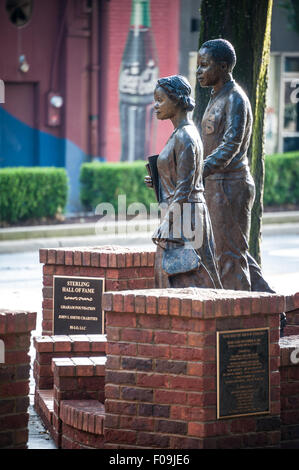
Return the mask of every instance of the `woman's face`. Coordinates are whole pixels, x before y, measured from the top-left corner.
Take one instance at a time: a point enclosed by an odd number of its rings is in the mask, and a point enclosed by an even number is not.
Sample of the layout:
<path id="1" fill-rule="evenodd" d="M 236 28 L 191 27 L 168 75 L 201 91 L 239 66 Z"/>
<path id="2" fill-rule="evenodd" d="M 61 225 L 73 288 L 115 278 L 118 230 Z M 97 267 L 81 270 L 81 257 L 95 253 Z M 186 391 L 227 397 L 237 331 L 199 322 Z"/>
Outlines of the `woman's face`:
<path id="1" fill-rule="evenodd" d="M 173 118 L 176 114 L 178 110 L 178 106 L 177 103 L 170 99 L 161 86 L 157 86 L 154 92 L 154 101 L 155 99 L 154 109 L 158 120 L 164 120 Z"/>

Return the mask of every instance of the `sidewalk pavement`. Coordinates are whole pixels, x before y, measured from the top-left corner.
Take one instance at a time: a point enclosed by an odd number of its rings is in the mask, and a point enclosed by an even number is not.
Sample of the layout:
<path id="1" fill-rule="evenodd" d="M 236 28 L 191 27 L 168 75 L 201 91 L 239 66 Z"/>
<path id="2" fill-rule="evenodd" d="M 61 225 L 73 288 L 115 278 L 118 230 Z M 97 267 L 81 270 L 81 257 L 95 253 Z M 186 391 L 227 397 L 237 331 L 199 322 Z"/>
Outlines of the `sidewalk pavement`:
<path id="1" fill-rule="evenodd" d="M 96 246 L 109 243 L 112 244 L 124 245 L 130 241 L 130 244 L 147 242 L 158 224 L 158 219 L 150 220 L 139 220 L 138 217 L 130 221 L 110 222 L 101 221 L 94 223 L 63 224 L 36 226 L 4 228 L 0 229 L 0 254 L 7 253 L 13 253 L 31 251 L 42 248 L 53 248 L 71 246 Z M 264 213 L 262 223 L 262 234 L 273 235 L 284 233 L 287 234 L 299 234 L 299 211 L 287 211 L 285 212 L 270 212 Z"/>
<path id="2" fill-rule="evenodd" d="M 32 404 L 30 404 L 29 409 L 29 436 L 27 446 L 28 444 L 28 449 L 38 450 L 43 449 L 57 449 L 57 448 L 48 431 L 44 427 Z"/>

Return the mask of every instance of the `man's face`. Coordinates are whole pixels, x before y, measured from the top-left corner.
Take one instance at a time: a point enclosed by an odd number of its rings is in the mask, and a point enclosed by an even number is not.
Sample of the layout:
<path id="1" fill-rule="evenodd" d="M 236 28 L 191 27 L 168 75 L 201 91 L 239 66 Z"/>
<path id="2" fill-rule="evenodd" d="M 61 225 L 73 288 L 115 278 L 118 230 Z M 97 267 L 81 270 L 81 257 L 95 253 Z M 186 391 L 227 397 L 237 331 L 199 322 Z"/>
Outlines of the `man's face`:
<path id="1" fill-rule="evenodd" d="M 223 63 L 216 62 L 212 57 L 206 48 L 201 48 L 198 53 L 197 62 L 197 66 L 196 77 L 202 88 L 203 87 L 213 87 L 220 83 L 223 79 L 225 73 L 225 69 L 223 67 Z"/>

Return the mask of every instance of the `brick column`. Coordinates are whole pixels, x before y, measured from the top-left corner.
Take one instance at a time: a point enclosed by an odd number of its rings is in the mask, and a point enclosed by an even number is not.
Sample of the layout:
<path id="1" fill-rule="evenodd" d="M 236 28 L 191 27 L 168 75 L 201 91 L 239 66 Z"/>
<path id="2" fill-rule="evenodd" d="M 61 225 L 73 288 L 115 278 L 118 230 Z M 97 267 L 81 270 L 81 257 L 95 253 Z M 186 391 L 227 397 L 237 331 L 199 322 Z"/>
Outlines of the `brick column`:
<path id="1" fill-rule="evenodd" d="M 29 416 L 28 412 L 29 398 L 30 360 L 29 352 L 31 331 L 36 329 L 36 313 L 30 312 L 5 310 L 0 309 L 0 337 L 1 345 L 4 349 L 4 358 L 1 358 L 0 365 L 0 448 L 5 449 L 13 448 L 18 449 L 27 448 L 28 434 L 28 424 Z"/>
<path id="2" fill-rule="evenodd" d="M 285 449 L 290 448 L 294 448 L 299 449 L 299 335 L 286 337 L 280 339 L 281 357 L 280 369 L 281 379 L 281 416 L 282 426 L 281 447 Z"/>
<path id="3" fill-rule="evenodd" d="M 280 447 L 280 384 L 279 363 L 280 359 L 279 336 L 280 313 L 285 310 L 285 300 L 283 296 L 265 293 L 198 289 L 147 290 L 124 292 L 112 292 L 104 294 L 104 307 L 106 314 L 107 338 L 107 357 L 105 394 L 106 398 L 105 439 L 107 448 L 237 448 Z M 241 330 L 269 327 L 270 401 L 270 414 L 221 419 L 217 419 L 216 331 Z"/>
<path id="4" fill-rule="evenodd" d="M 105 366 L 106 358 L 100 357 L 89 357 L 91 358 L 76 357 L 72 358 L 54 358 L 52 361 L 52 367 L 54 378 L 54 404 L 52 436 L 57 446 L 61 448 L 62 421 L 60 415 L 61 403 L 65 400 L 90 400 L 104 403 L 104 388 Z"/>
<path id="5" fill-rule="evenodd" d="M 286 297 L 286 307 L 287 325 L 284 330 L 284 336 L 288 336 L 299 335 L 299 292 L 296 293 L 296 294 L 292 296 L 292 295 Z"/>
<path id="6" fill-rule="evenodd" d="M 69 336 L 57 335 L 52 336 L 47 336 L 35 337 L 33 342 L 36 352 L 36 356 L 34 362 L 34 377 L 36 386 L 35 390 L 34 405 L 37 412 L 47 429 L 52 433 L 53 425 L 54 391 L 54 380 L 52 368 L 52 359 L 56 358 L 87 357 L 106 357 L 106 335 L 73 335 Z"/>
<path id="7" fill-rule="evenodd" d="M 54 335 L 52 336 L 38 336 L 33 338 L 33 343 L 36 353 L 34 364 L 34 376 L 36 387 L 36 393 L 38 390 L 53 389 L 53 373 L 51 367 L 53 357 L 54 358 L 85 357 L 94 356 L 106 356 L 106 335 Z"/>
<path id="8" fill-rule="evenodd" d="M 43 269 L 43 305 L 42 328 L 42 335 L 53 335 L 53 275 L 72 276 L 101 277 L 105 279 L 105 291 L 114 291 L 132 289 L 145 289 L 154 287 L 154 268 L 155 252 L 151 250 L 141 250 L 115 246 L 105 246 L 97 248 L 88 247 L 53 249 L 40 249 L 40 262 L 44 264 Z"/>

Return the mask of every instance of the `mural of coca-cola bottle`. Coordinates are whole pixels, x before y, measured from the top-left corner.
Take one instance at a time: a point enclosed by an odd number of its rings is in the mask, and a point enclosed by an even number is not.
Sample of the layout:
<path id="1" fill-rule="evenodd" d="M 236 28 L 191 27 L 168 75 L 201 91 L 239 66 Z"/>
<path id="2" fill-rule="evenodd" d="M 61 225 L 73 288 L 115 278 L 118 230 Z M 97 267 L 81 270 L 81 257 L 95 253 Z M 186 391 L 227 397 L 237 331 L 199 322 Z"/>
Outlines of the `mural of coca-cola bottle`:
<path id="1" fill-rule="evenodd" d="M 121 137 L 121 161 L 127 161 L 142 160 L 152 152 L 154 135 L 153 126 L 153 93 L 158 76 L 158 63 L 156 50 L 151 29 L 150 8 L 150 0 L 132 0 L 132 6 L 130 27 L 125 48 L 123 54 L 119 78 L 119 102 Z"/>

